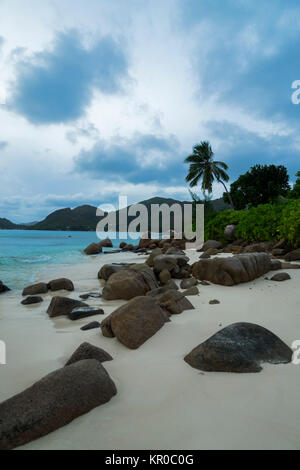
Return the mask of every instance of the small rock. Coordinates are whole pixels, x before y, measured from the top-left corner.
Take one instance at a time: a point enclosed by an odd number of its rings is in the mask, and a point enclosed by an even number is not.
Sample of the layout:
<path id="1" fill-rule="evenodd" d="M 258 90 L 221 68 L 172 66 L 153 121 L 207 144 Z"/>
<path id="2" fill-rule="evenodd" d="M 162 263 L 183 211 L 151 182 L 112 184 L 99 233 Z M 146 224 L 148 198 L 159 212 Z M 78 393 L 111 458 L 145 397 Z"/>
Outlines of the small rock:
<path id="1" fill-rule="evenodd" d="M 68 318 L 73 321 L 75 321 L 84 318 L 97 315 L 103 315 L 104 313 L 103 309 L 95 307 L 91 307 L 86 306 L 82 307 L 77 307 L 71 311 L 68 315 Z"/>
<path id="2" fill-rule="evenodd" d="M 102 295 L 101 294 L 96 292 L 97 293 L 92 292 L 92 293 L 83 294 L 79 296 L 81 299 L 86 300 L 90 298 L 95 298 L 97 299 L 102 297 Z"/>
<path id="3" fill-rule="evenodd" d="M 191 287 L 183 292 L 184 296 L 194 296 L 199 294 L 199 290 L 196 286 L 192 286 L 194 287 Z"/>
<path id="4" fill-rule="evenodd" d="M 198 283 L 197 279 L 193 277 L 191 278 L 182 280 L 180 284 L 180 288 L 183 289 L 188 289 L 197 285 Z"/>
<path id="5" fill-rule="evenodd" d="M 102 349 L 95 346 L 87 342 L 85 342 L 80 345 L 72 355 L 65 365 L 65 367 L 77 362 L 82 361 L 80 360 L 94 359 L 101 363 L 113 360 L 113 358 L 107 352 Z"/>
<path id="6" fill-rule="evenodd" d="M 210 306 L 211 305 L 215 305 L 220 304 L 220 301 L 216 299 L 209 301 Z"/>
<path id="7" fill-rule="evenodd" d="M 289 274 L 284 272 L 276 274 L 269 280 L 273 281 L 277 281 L 281 282 L 283 281 L 290 280 L 291 278 Z"/>
<path id="8" fill-rule="evenodd" d="M 82 331 L 88 331 L 94 329 L 100 328 L 100 326 L 101 326 L 99 322 L 95 321 L 94 322 L 90 322 L 90 323 L 82 327 L 81 328 Z"/>
<path id="9" fill-rule="evenodd" d="M 23 305 L 28 305 L 35 304 L 43 302 L 43 298 L 42 298 L 38 296 L 29 296 L 20 303 Z"/>

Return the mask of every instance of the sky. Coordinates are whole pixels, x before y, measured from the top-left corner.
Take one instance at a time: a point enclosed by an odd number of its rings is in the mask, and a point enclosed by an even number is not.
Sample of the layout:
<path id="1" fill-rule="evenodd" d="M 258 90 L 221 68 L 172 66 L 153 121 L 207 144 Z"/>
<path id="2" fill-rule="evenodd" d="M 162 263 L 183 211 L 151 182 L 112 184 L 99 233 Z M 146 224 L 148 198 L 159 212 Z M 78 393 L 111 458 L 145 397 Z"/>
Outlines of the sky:
<path id="1" fill-rule="evenodd" d="M 292 102 L 293 82 L 300 79 L 300 7 L 299 0 L 166 0 L 21 0 L 0 0 L 0 216 L 19 223 L 40 220 L 56 209 L 81 205 L 117 204 L 119 195 L 127 196 L 129 204 L 155 196 L 186 200 L 190 198 L 185 178 L 188 168 L 183 159 L 192 152 L 194 145 L 204 140 L 210 140 L 216 159 L 229 164 L 230 183 L 255 164 L 281 164 L 286 166 L 293 182 L 299 169 L 300 141 L 299 123 L 300 106 Z M 222 197 L 223 187 L 215 183 L 213 190 L 213 198 Z"/>

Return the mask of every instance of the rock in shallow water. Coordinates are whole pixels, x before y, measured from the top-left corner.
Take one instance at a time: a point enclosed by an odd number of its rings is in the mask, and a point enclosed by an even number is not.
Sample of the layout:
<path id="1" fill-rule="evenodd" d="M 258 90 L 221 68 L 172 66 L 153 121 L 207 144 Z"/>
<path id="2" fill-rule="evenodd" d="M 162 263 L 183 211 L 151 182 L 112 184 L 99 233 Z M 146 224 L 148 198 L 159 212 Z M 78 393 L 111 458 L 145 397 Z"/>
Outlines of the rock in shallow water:
<path id="1" fill-rule="evenodd" d="M 117 393 L 115 385 L 100 362 L 94 359 L 80 361 L 51 373 L 21 393 L 0 404 L 0 450 L 9 450 L 46 435 L 65 425 L 94 408 L 107 402 Z"/>
<path id="2" fill-rule="evenodd" d="M 91 343 L 85 342 L 83 342 L 72 355 L 66 364 L 65 367 L 82 360 L 90 359 L 94 359 L 100 362 L 100 363 L 113 360 L 113 358 L 107 352 L 102 349 L 90 344 Z"/>
<path id="3" fill-rule="evenodd" d="M 0 281 L 0 294 L 3 293 L 10 291 L 10 289 L 5 285 L 4 285 L 2 281 Z"/>
<path id="4" fill-rule="evenodd" d="M 249 323 L 235 323 L 223 329 L 201 344 L 191 351 L 184 359 L 188 364 L 197 369 L 205 371 L 246 373 L 247 372 L 259 372 L 262 370 L 261 363 L 267 362 L 275 364 L 284 363 L 288 363 L 291 361 L 293 352 L 281 339 L 268 330 L 258 325 Z"/>

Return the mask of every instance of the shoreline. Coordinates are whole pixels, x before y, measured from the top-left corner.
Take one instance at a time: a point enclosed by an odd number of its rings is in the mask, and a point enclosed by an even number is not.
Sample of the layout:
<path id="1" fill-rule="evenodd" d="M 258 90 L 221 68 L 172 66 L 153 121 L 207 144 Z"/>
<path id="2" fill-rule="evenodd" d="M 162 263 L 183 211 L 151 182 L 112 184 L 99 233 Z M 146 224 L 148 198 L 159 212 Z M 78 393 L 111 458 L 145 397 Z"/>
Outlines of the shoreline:
<path id="1" fill-rule="evenodd" d="M 188 298 L 196 308 L 171 317 L 171 321 L 137 350 L 129 350 L 115 339 L 102 337 L 101 330 L 80 331 L 81 326 L 93 320 L 100 321 L 126 301 L 106 301 L 102 299 L 90 299 L 86 302 L 92 306 L 101 306 L 106 314 L 73 322 L 63 317 L 49 319 L 46 310 L 53 295 L 63 295 L 78 299 L 80 294 L 97 290 L 102 286 L 96 275 L 102 265 L 113 262 L 143 262 L 147 256 L 125 252 L 87 258 L 87 262 L 73 265 L 52 265 L 36 279 L 44 282 L 57 277 L 68 277 L 74 282 L 75 291 L 70 293 L 64 291 L 42 295 L 44 303 L 27 307 L 20 305 L 21 297 L 20 292 L 12 291 L 0 296 L 0 339 L 5 341 L 7 346 L 7 366 L 0 365 L 1 381 L 0 402 L 20 392 L 45 375 L 61 367 L 80 344 L 86 341 L 107 351 L 115 359 L 103 365 L 117 385 L 118 394 L 108 403 L 75 420 L 68 425 L 40 439 L 25 445 L 21 449 L 101 449 L 105 450 L 158 449 L 299 449 L 300 413 L 293 405 L 297 403 L 300 377 L 296 364 L 278 365 L 264 364 L 262 372 L 255 374 L 209 373 L 194 370 L 182 358 L 193 348 L 227 325 L 241 321 L 256 323 L 269 329 L 289 345 L 300 336 L 300 322 L 298 294 L 300 270 L 289 271 L 292 279 L 285 283 L 277 283 L 260 278 L 252 282 L 232 287 L 214 285 L 198 286 L 201 294 Z M 200 256 L 195 251 L 188 251 L 191 263 Z M 208 305 L 211 299 L 220 299 L 220 305 Z"/>

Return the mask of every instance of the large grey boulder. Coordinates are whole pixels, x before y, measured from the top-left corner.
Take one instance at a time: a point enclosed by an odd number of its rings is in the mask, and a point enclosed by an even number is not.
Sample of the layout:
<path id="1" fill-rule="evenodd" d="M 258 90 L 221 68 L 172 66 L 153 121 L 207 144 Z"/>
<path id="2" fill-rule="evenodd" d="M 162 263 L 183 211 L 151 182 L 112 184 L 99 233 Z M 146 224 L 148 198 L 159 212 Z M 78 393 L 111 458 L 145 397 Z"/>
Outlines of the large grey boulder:
<path id="1" fill-rule="evenodd" d="M 149 291 L 158 287 L 158 283 L 152 270 L 145 264 L 137 264 L 131 266 L 127 269 L 116 273 L 110 276 L 103 289 L 102 295 L 105 300 L 111 300 L 120 299 L 129 300 L 135 297 L 144 295 Z"/>
<path id="2" fill-rule="evenodd" d="M 230 286 L 245 282 L 251 281 L 267 273 L 272 270 L 272 265 L 270 256 L 265 253 L 256 253 L 252 254 L 242 254 L 227 258 L 203 259 L 193 265 L 192 273 L 194 277 L 200 280 L 205 280 L 210 281 L 215 284 Z"/>
<path id="3" fill-rule="evenodd" d="M 0 404 L 0 450 L 9 450 L 23 445 L 31 441 L 46 435 L 67 424 L 96 407 L 109 401 L 117 392 L 115 385 L 100 362 L 94 359 L 80 361 L 51 373 L 21 393 Z"/>
<path id="4" fill-rule="evenodd" d="M 202 247 L 199 251 L 203 251 L 204 252 L 208 250 L 209 249 L 218 249 L 218 250 L 222 248 L 222 243 L 218 241 L 214 240 L 209 240 L 205 242 Z"/>
<path id="5" fill-rule="evenodd" d="M 290 363 L 293 352 L 285 343 L 270 331 L 258 325 L 247 323 L 235 323 L 223 329 L 201 344 L 191 351 L 184 359 L 188 364 L 197 369 L 210 372 L 260 372 L 262 369 L 261 364 L 266 362 L 274 364 L 285 363 Z"/>
<path id="6" fill-rule="evenodd" d="M 131 349 L 136 349 L 138 348 L 164 326 L 165 323 L 169 321 L 168 315 L 165 312 L 152 297 L 148 296 L 133 298 L 127 303 L 116 310 L 101 323 L 102 334 L 107 337 L 117 337 L 118 340 L 127 347 Z"/>

